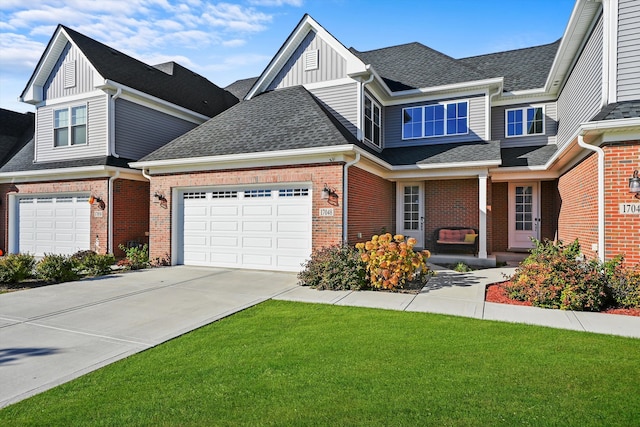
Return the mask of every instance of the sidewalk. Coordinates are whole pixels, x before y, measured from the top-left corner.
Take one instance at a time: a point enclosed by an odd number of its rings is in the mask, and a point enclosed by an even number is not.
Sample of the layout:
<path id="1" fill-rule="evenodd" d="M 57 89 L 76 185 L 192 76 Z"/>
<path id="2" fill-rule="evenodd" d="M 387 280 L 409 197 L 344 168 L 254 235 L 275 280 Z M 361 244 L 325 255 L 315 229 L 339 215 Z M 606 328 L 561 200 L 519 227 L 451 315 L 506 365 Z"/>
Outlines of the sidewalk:
<path id="1" fill-rule="evenodd" d="M 598 313 L 557 310 L 485 302 L 485 285 L 503 281 L 515 271 L 515 267 L 498 268 L 479 270 L 467 273 L 460 273 L 437 266 L 430 266 L 439 273 L 430 279 L 427 285 L 417 294 L 379 292 L 373 291 L 320 291 L 306 287 L 299 286 L 273 298 L 292 301 L 329 304 L 444 314 L 482 319 L 520 323 L 589 332 L 640 338 L 640 317 Z"/>

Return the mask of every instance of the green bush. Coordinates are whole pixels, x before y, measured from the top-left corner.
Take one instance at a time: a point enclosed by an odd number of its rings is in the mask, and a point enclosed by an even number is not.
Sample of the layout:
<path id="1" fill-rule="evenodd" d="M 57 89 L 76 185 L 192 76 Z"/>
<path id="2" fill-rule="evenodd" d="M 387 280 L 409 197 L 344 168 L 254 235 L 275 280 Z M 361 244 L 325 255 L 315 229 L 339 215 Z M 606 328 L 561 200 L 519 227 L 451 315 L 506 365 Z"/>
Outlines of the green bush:
<path id="1" fill-rule="evenodd" d="M 523 261 L 510 281 L 505 287 L 509 296 L 514 299 L 531 302 L 533 306 L 585 311 L 599 311 L 607 304 L 607 276 L 605 266 L 598 260 L 583 261 L 578 240 L 565 247 L 561 242 L 555 244 L 549 241 L 542 242 L 534 240 L 535 246 L 530 255 Z"/>
<path id="2" fill-rule="evenodd" d="M 365 267 L 365 263 L 361 259 L 359 252 L 352 247 L 345 244 L 341 245 L 336 245 L 314 251 L 311 257 L 307 262 L 303 264 L 304 269 L 298 274 L 299 284 L 303 286 L 309 286 L 317 289 L 326 290 L 359 290 L 367 287 Z"/>
<path id="3" fill-rule="evenodd" d="M 32 277 L 35 265 L 35 259 L 33 255 L 29 254 L 10 254 L 0 258 L 0 283 L 7 284 L 15 284 Z"/>
<path id="4" fill-rule="evenodd" d="M 615 306 L 623 308 L 640 308 L 640 265 L 630 268 L 624 268 L 621 264 L 617 264 L 613 270 L 608 282 L 610 293 Z"/>
<path id="5" fill-rule="evenodd" d="M 44 281 L 57 283 L 77 280 L 79 278 L 78 267 L 78 261 L 71 256 L 68 256 L 56 254 L 45 254 L 45 256 L 36 266 L 36 275 Z"/>
<path id="6" fill-rule="evenodd" d="M 124 253 L 125 251 L 126 258 L 117 264 L 132 270 L 144 269 L 150 266 L 150 263 L 148 249 L 148 245 L 146 244 L 142 246 L 127 247 L 121 243 L 119 247 Z"/>
<path id="7" fill-rule="evenodd" d="M 111 254 L 102 255 L 90 250 L 80 251 L 74 254 L 73 258 L 77 260 L 79 271 L 85 274 L 93 276 L 99 276 L 108 274 L 112 271 L 111 267 L 115 262 L 115 257 Z"/>
<path id="8" fill-rule="evenodd" d="M 463 273 L 473 271 L 473 269 L 466 264 L 462 262 L 458 262 L 453 268 L 454 271 Z"/>

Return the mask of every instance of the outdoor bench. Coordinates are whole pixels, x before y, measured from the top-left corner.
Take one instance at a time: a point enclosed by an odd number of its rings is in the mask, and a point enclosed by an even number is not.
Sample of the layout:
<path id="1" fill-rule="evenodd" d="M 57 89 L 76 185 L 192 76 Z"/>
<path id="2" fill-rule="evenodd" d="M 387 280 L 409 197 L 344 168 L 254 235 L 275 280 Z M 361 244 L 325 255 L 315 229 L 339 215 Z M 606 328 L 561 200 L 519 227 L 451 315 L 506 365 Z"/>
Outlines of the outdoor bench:
<path id="1" fill-rule="evenodd" d="M 443 227 L 435 230 L 434 234 L 435 252 L 447 252 L 450 250 L 472 252 L 474 255 L 478 253 L 478 229 L 467 227 Z"/>

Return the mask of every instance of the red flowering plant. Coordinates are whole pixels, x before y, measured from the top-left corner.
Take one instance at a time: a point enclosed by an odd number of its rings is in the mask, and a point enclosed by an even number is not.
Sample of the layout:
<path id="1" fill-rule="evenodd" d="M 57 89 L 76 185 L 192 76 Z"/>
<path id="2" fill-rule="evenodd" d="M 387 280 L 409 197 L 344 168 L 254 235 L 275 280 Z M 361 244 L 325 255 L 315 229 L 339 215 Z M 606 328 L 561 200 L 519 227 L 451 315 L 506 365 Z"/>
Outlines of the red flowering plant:
<path id="1" fill-rule="evenodd" d="M 416 239 L 410 238 L 405 240 L 405 236 L 399 234 L 394 236 L 389 233 L 379 235 L 375 235 L 365 243 L 357 243 L 356 247 L 360 253 L 361 258 L 366 264 L 367 279 L 374 289 L 396 290 L 404 287 L 410 282 L 417 281 L 424 284 L 432 274 L 426 264 L 426 260 L 431 256 L 428 250 L 414 251 Z"/>

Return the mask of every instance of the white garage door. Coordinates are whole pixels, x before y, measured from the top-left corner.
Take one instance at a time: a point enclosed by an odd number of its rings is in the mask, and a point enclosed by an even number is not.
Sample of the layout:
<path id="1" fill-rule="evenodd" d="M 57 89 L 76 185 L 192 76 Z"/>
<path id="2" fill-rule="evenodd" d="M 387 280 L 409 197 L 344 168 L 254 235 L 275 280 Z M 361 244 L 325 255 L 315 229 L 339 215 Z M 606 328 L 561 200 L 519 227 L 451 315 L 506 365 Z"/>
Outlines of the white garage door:
<path id="1" fill-rule="evenodd" d="M 18 202 L 18 239 L 19 245 L 18 252 L 23 253 L 30 253 L 37 256 L 41 256 L 45 254 L 62 254 L 69 255 L 81 250 L 86 250 L 90 248 L 90 205 L 88 201 L 88 196 L 71 196 L 49 197 L 39 196 L 37 197 L 19 197 Z"/>
<path id="2" fill-rule="evenodd" d="M 308 258 L 311 252 L 311 191 L 308 187 L 292 188 L 276 188 L 265 189 L 219 190 L 218 189 L 182 192 L 183 208 L 183 245 L 182 262 L 187 265 L 196 265 L 288 271 L 299 271 L 303 262 Z"/>

